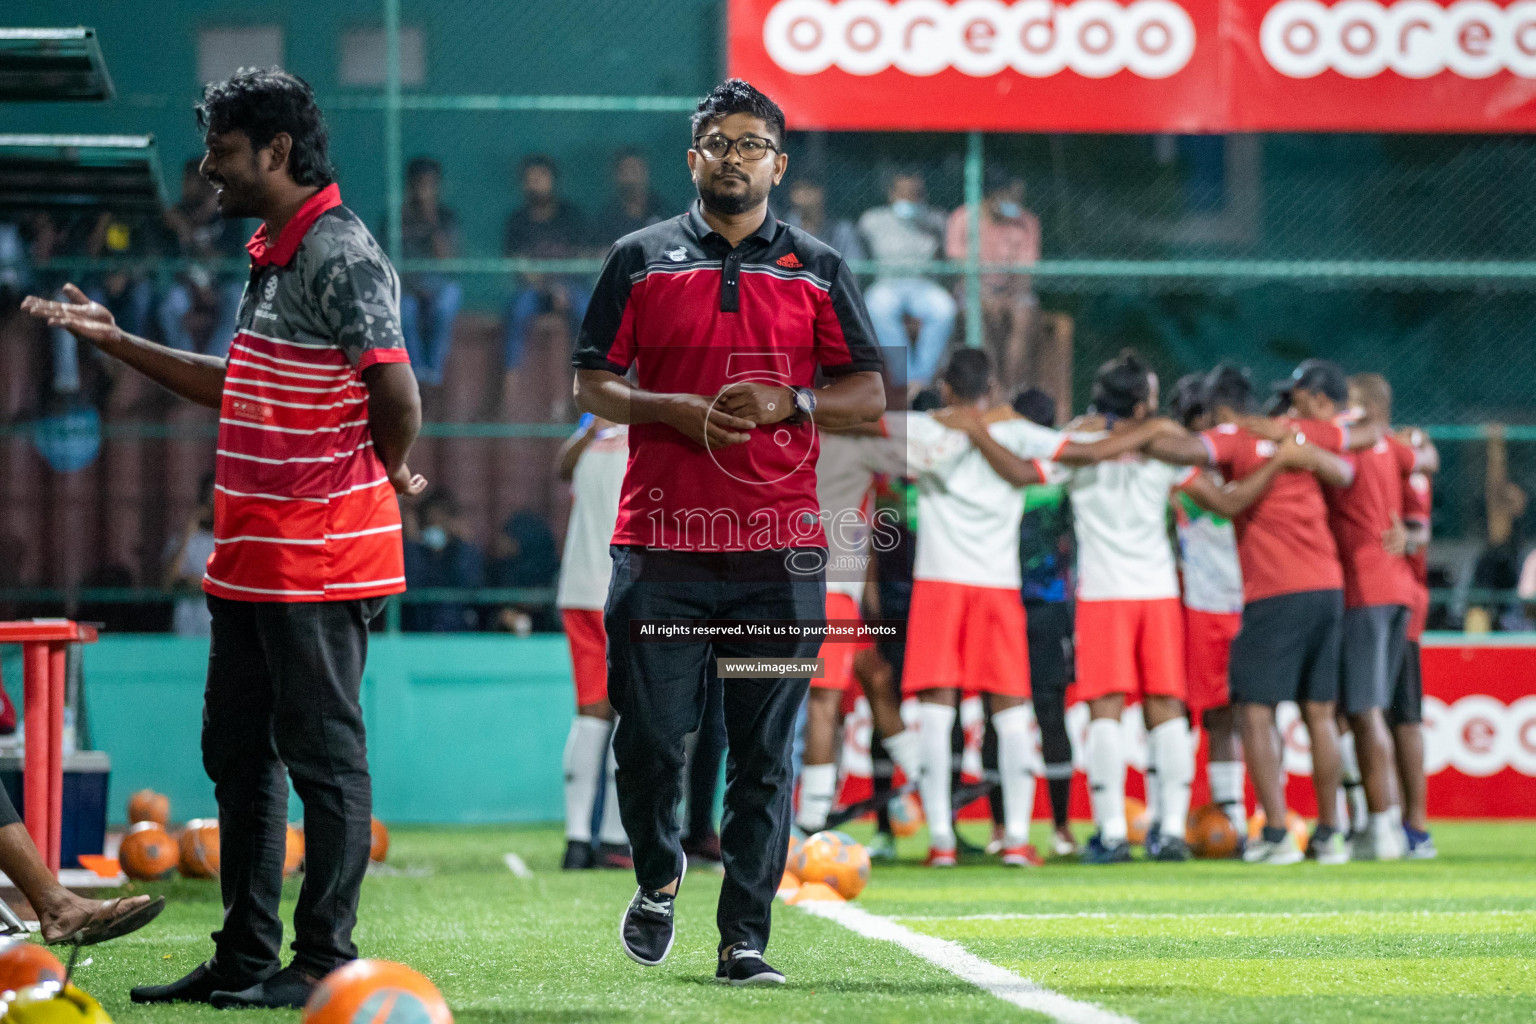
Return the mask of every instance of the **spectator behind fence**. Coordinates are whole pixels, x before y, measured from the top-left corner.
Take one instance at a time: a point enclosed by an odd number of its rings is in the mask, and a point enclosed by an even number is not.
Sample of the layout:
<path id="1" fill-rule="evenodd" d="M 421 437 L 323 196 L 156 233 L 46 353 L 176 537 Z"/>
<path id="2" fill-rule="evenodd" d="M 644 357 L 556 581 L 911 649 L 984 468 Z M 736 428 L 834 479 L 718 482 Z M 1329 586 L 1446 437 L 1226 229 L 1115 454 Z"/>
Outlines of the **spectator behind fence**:
<path id="1" fill-rule="evenodd" d="M 889 204 L 866 211 L 858 222 L 859 234 L 870 256 L 877 261 L 877 280 L 865 292 L 866 305 L 881 348 L 887 350 L 887 361 L 896 364 L 898 381 L 920 386 L 930 383 L 945 353 L 958 307 L 949 293 L 933 280 L 922 276 L 923 264 L 939 255 L 946 227 L 942 213 L 926 205 L 924 182 L 916 171 L 896 171 L 891 177 L 887 192 Z M 904 316 L 912 316 L 918 323 L 916 343 L 902 376 L 895 351 L 909 348 Z"/>
<path id="2" fill-rule="evenodd" d="M 465 536 L 458 503 L 450 491 L 439 488 L 421 500 L 412 518 L 408 513 L 405 521 L 410 533 L 404 546 L 404 565 L 408 589 L 441 588 L 472 589 L 483 587 L 485 581 L 484 557 L 478 547 Z M 478 615 L 474 605 L 460 601 L 405 603 L 402 612 L 402 627 L 408 631 L 425 632 L 455 632 L 476 630 Z"/>
<path id="3" fill-rule="evenodd" d="M 75 258 L 141 260 L 153 255 L 157 248 L 148 223 L 142 215 L 117 213 L 111 209 L 55 216 L 43 211 L 33 221 L 33 260 L 40 263 L 55 258 Z M 90 299 L 107 307 L 120 328 L 137 336 L 145 333 L 153 298 L 151 284 L 140 267 L 130 266 L 103 272 L 89 272 L 84 278 L 83 290 Z M 84 388 L 78 341 L 64 329 L 54 327 L 51 332 L 52 368 L 52 391 L 59 396 L 75 396 Z M 93 404 L 103 404 L 110 379 L 103 370 L 96 378 L 98 384 L 92 397 Z M 104 366 L 104 357 L 91 345 L 86 348 L 99 366 Z"/>
<path id="4" fill-rule="evenodd" d="M 453 330 L 463 296 L 460 284 L 439 273 L 410 272 L 402 276 L 401 314 L 402 332 L 419 384 L 440 385 L 452 343 Z M 440 203 L 442 168 L 436 160 L 428 157 L 414 157 L 407 166 L 406 193 L 401 215 L 401 240 L 404 259 L 447 259 L 458 255 L 459 226 L 454 211 Z"/>
<path id="5" fill-rule="evenodd" d="M 1039 308 L 1029 275 L 994 273 L 980 277 L 980 294 L 986 343 L 993 356 L 1001 384 L 1010 390 L 1022 383 L 1030 331 Z M 1033 264 L 1040 260 L 1041 234 L 1038 217 L 1023 206 L 1024 180 L 996 167 L 987 169 L 984 200 L 979 215 L 979 260 L 985 264 Z M 968 211 L 963 205 L 952 212 L 948 221 L 945 251 L 950 260 L 962 260 L 968 257 Z"/>
<path id="6" fill-rule="evenodd" d="M 487 571 L 488 586 L 500 588 L 554 588 L 559 569 L 559 547 L 552 531 L 543 517 L 533 511 L 524 509 L 514 513 L 505 523 L 502 531 L 492 542 L 492 558 Z M 520 602 L 500 608 L 489 628 L 523 635 L 531 631 L 554 631 L 559 629 L 551 600 L 543 602 Z"/>
<path id="7" fill-rule="evenodd" d="M 835 249 L 846 260 L 860 260 L 865 258 L 864 248 L 854 225 L 845 219 L 829 220 L 825 210 L 825 192 L 821 183 L 809 178 L 796 179 L 789 189 L 789 208 L 783 221 L 791 226 L 805 231 Z"/>
<path id="8" fill-rule="evenodd" d="M 665 219 L 665 202 L 660 195 L 650 188 L 649 166 L 646 156 L 637 148 L 627 147 L 617 151 L 613 159 L 612 176 L 615 195 L 603 210 L 593 235 L 607 243 Z"/>
<path id="9" fill-rule="evenodd" d="M 167 239 L 166 250 L 193 262 L 179 272 L 175 281 L 160 303 L 159 321 L 164 343 L 176 349 L 226 356 L 236 330 L 238 310 L 247 275 L 220 271 L 206 262 L 248 258 L 244 244 L 249 235 L 243 220 L 226 220 L 219 211 L 216 188 L 201 174 L 201 159 L 190 159 L 183 166 L 180 200 L 163 215 Z"/>
<path id="10" fill-rule="evenodd" d="M 534 259 L 564 259 L 584 256 L 592 249 L 588 224 L 578 208 L 558 196 L 556 166 L 549 157 L 536 155 L 526 158 L 521 165 L 521 183 L 524 205 L 509 216 L 504 237 L 504 256 Z M 507 309 L 503 367 L 510 373 L 522 365 L 528 329 L 538 315 L 552 312 L 564 315 L 573 338 L 585 314 L 590 295 L 589 285 L 569 274 L 530 273 L 521 275 L 520 286 Z"/>
<path id="11" fill-rule="evenodd" d="M 199 484 L 198 501 L 180 534 L 172 537 L 167 543 L 161 587 L 175 594 L 172 616 L 172 631 L 179 636 L 208 638 L 211 634 L 211 615 L 201 586 L 208 561 L 214 553 L 213 513 L 215 494 L 214 475 L 205 474 Z"/>

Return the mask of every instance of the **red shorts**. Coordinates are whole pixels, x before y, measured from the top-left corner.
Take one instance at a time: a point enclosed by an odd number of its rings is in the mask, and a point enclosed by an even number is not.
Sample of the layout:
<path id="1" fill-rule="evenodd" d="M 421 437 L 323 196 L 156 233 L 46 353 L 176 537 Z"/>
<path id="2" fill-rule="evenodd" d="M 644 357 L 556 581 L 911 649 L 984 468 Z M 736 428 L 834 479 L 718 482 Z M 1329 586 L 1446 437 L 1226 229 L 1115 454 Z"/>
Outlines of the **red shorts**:
<path id="1" fill-rule="evenodd" d="M 1018 589 L 974 586 L 941 581 L 919 580 L 914 582 L 909 609 L 903 685 L 904 694 L 915 694 L 929 689 L 948 688 L 1026 698 L 1031 695 L 1027 651 L 1026 618 Z"/>
<path id="2" fill-rule="evenodd" d="M 1166 696 L 1183 699 L 1186 693 L 1182 604 L 1178 598 L 1167 599 L 1079 601 L 1076 606 L 1077 699 L 1086 701 L 1113 694 Z"/>
<path id="3" fill-rule="evenodd" d="M 850 642 L 824 642 L 816 655 L 824 660 L 823 677 L 811 679 L 810 684 L 813 688 L 847 691 L 851 689 L 855 680 L 854 671 L 854 657 L 859 650 L 872 645 L 868 641 Z M 858 605 L 850 595 L 829 591 L 826 597 L 826 615 L 829 620 L 861 620 L 862 616 Z"/>
<path id="4" fill-rule="evenodd" d="M 578 708 L 607 700 L 606 632 L 604 628 L 603 611 L 599 609 L 568 609 L 561 610 L 570 649 Z"/>
<path id="5" fill-rule="evenodd" d="M 1205 711 L 1226 706 L 1230 703 L 1229 682 L 1230 647 L 1241 627 L 1242 613 L 1215 613 L 1186 608 L 1184 610 L 1187 683 L 1186 705 L 1195 721 Z"/>

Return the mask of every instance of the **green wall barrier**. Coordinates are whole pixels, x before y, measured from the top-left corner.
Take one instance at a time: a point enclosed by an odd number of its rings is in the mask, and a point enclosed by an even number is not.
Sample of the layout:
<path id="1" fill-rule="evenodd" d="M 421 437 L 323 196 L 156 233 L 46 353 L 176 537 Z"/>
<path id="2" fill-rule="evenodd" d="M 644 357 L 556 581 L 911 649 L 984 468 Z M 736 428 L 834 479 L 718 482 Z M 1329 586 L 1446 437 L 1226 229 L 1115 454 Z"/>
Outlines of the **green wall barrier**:
<path id="1" fill-rule="evenodd" d="M 362 694 L 374 788 L 375 815 L 387 822 L 465 823 L 555 820 L 563 814 L 561 754 L 574 704 L 569 656 L 563 635 L 521 638 L 498 635 L 412 635 L 372 636 Z M 84 682 L 91 743 L 113 757 L 108 811 L 113 822 L 124 821 L 129 793 L 148 786 L 168 795 L 176 821 L 216 814 L 212 785 L 202 770 L 200 747 L 201 708 L 207 657 L 207 641 L 160 635 L 106 636 L 84 650 Z M 290 819 L 299 820 L 297 800 L 291 802 Z"/>

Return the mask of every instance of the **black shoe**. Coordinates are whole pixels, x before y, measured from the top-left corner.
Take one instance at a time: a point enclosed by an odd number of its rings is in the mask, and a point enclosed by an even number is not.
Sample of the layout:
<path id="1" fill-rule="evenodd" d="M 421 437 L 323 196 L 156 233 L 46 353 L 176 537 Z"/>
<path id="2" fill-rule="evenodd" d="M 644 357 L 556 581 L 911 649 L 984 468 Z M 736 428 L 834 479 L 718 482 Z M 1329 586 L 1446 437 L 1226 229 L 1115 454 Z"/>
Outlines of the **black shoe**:
<path id="1" fill-rule="evenodd" d="M 213 1007 L 221 1009 L 242 1008 L 269 1008 L 302 1009 L 321 979 L 308 975 L 296 966 L 290 965 L 264 981 L 238 991 L 215 991 L 208 1001 Z"/>
<path id="2" fill-rule="evenodd" d="M 1183 862 L 1191 859 L 1192 853 L 1185 840 L 1177 837 L 1161 836 L 1156 851 L 1153 855 L 1153 859 L 1164 862 Z"/>
<path id="3" fill-rule="evenodd" d="M 573 840 L 568 840 L 562 864 L 562 870 L 584 870 L 594 867 L 594 856 L 591 844 Z"/>
<path id="4" fill-rule="evenodd" d="M 602 869 L 615 869 L 632 870 L 634 865 L 631 849 L 628 844 L 619 844 L 601 843 L 598 848 L 593 866 Z"/>
<path id="5" fill-rule="evenodd" d="M 786 981 L 785 976 L 765 962 L 760 952 L 746 948 L 738 947 L 730 950 L 728 958 L 717 962 L 716 982 L 736 986 L 763 985 L 783 985 Z"/>
<path id="6" fill-rule="evenodd" d="M 643 966 L 657 966 L 664 962 L 670 951 L 675 936 L 674 919 L 675 895 L 639 887 L 621 919 L 620 939 L 623 950 L 630 959 Z M 687 868 L 685 857 L 678 881 L 678 891 Z"/>
<path id="7" fill-rule="evenodd" d="M 208 1003 L 215 992 L 238 987 L 243 988 L 256 983 L 250 979 L 227 979 L 215 973 L 206 962 L 199 965 L 184 977 L 170 984 L 134 987 L 130 991 L 131 1002 L 142 1004 L 153 1004 L 177 1002 Z"/>

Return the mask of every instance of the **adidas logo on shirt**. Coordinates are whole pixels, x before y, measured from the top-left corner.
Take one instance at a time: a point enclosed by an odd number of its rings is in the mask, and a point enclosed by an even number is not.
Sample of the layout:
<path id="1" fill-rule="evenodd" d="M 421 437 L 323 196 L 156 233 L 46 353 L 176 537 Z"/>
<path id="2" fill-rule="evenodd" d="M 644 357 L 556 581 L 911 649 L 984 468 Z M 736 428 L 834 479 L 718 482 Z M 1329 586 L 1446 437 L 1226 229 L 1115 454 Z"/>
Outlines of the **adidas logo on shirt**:
<path id="1" fill-rule="evenodd" d="M 779 266 L 788 269 L 796 269 L 800 268 L 804 265 L 792 251 L 774 262 Z"/>

